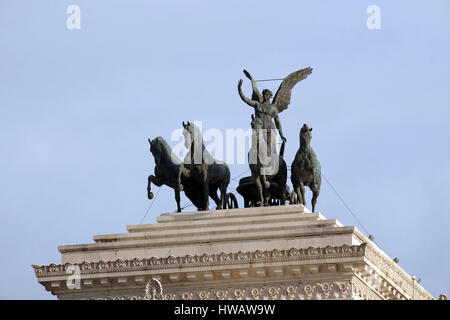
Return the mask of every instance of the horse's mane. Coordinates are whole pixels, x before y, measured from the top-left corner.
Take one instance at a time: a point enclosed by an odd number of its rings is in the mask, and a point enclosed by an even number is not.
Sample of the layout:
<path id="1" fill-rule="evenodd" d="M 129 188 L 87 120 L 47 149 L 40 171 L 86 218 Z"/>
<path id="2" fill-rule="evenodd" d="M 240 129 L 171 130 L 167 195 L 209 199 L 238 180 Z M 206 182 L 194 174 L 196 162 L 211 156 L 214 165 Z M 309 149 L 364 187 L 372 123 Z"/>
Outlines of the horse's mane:
<path id="1" fill-rule="evenodd" d="M 214 162 L 215 161 L 214 157 L 210 154 L 205 145 L 203 139 L 202 133 L 201 131 L 194 123 L 190 122 L 189 124 L 193 129 L 193 135 L 191 135 L 191 143 L 192 141 L 191 149 L 186 156 L 193 157 L 193 153 L 192 153 L 194 145 L 194 141 L 196 137 L 197 138 L 201 141 L 202 147 L 201 146 L 202 158 L 206 157 L 210 158 L 209 162 L 210 161 Z"/>
<path id="2" fill-rule="evenodd" d="M 181 164 L 182 162 L 175 153 L 173 153 L 171 148 L 169 144 L 165 141 L 165 139 L 160 136 L 159 136 L 154 139 L 157 141 L 162 145 L 162 153 L 161 157 L 166 159 L 167 160 L 172 160 L 170 161 L 176 164 Z"/>
<path id="3" fill-rule="evenodd" d="M 193 123 L 190 122 L 190 125 L 193 129 L 193 137 L 192 135 L 191 139 L 194 139 L 194 137 L 199 137 L 201 140 L 203 144 L 203 138 L 201 130 Z"/>

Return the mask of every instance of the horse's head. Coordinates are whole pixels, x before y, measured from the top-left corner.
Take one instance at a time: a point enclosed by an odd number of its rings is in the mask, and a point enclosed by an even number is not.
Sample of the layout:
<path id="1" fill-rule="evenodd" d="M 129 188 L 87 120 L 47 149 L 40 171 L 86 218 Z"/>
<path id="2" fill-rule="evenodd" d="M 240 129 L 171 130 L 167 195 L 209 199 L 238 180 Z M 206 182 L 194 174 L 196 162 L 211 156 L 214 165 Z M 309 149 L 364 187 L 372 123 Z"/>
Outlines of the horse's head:
<path id="1" fill-rule="evenodd" d="M 153 155 L 155 159 L 155 163 L 160 164 L 162 160 L 162 162 L 166 163 L 166 161 L 170 161 L 173 163 L 177 164 L 181 163 L 181 161 L 175 153 L 173 153 L 171 148 L 167 142 L 160 135 L 152 140 L 148 139 L 148 140 L 150 144 L 150 151 Z"/>
<path id="2" fill-rule="evenodd" d="M 161 137 L 158 137 L 152 140 L 148 139 L 150 146 L 150 151 L 154 157 L 155 158 L 155 162 L 159 162 L 159 161 L 161 157 L 162 149 L 162 145 L 161 140 L 160 142 Z"/>
<path id="3" fill-rule="evenodd" d="M 183 133 L 184 138 L 185 142 L 185 148 L 190 149 L 192 145 L 196 143 L 197 142 L 201 144 L 202 142 L 201 138 L 201 134 L 199 134 L 199 129 L 192 123 L 188 121 L 185 125 L 184 120 L 182 123 L 184 128 Z"/>
<path id="4" fill-rule="evenodd" d="M 194 124 L 188 121 L 185 125 L 183 120 L 183 133 L 185 140 L 185 146 L 189 151 L 185 158 L 185 164 L 201 164 L 205 162 L 209 164 L 213 163 L 214 159 L 209 153 L 204 145 L 201 130 Z"/>
<path id="5" fill-rule="evenodd" d="M 311 134 L 312 128 L 308 127 L 308 125 L 306 124 L 304 124 L 301 129 L 300 132 L 300 145 L 304 145 L 305 146 L 309 145 L 310 142 L 312 137 L 312 132 Z"/>

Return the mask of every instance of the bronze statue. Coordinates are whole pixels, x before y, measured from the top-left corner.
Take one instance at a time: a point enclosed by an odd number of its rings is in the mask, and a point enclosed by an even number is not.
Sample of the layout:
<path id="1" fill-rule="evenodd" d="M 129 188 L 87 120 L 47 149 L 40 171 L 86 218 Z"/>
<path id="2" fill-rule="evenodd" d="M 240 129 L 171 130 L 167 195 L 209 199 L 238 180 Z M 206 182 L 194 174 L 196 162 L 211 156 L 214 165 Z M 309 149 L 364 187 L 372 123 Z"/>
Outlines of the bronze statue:
<path id="1" fill-rule="evenodd" d="M 267 196 L 264 195 L 270 187 L 270 177 L 276 176 L 280 167 L 284 160 L 276 154 L 276 137 L 275 127 L 277 128 L 284 145 L 286 139 L 283 134 L 281 123 L 278 114 L 287 108 L 290 102 L 292 88 L 300 81 L 304 79 L 312 72 L 312 68 L 306 68 L 294 72 L 290 74 L 284 79 L 271 102 L 272 93 L 269 89 L 264 89 L 261 94 L 257 87 L 256 82 L 246 69 L 242 72 L 251 80 L 252 86 L 252 98 L 248 99 L 242 92 L 242 79 L 239 80 L 238 87 L 238 91 L 241 99 L 255 110 L 251 124 L 253 133 L 252 142 L 252 146 L 249 153 L 249 163 L 259 196 L 260 200 L 259 205 L 268 205 Z M 283 205 L 285 200 L 283 196 L 281 202 Z M 284 195 L 284 190 L 280 193 Z M 274 118 L 275 126 L 272 120 Z M 285 174 L 281 173 L 282 177 Z"/>
<path id="2" fill-rule="evenodd" d="M 184 167 L 189 170 L 189 176 L 201 184 L 200 190 L 202 191 L 202 196 L 200 210 L 209 210 L 209 195 L 211 195 L 210 188 L 217 190 L 220 189 L 221 195 L 217 209 L 225 208 L 225 206 L 227 199 L 227 188 L 230 181 L 230 171 L 228 165 L 224 162 L 213 158 L 204 145 L 202 136 L 200 130 L 192 123 L 188 122 L 185 124 L 183 120 L 185 143 L 186 148 L 189 150 L 184 160 Z M 215 190 L 213 194 L 217 194 Z"/>
<path id="3" fill-rule="evenodd" d="M 175 193 L 175 197 L 177 204 L 177 212 L 181 212 L 180 197 L 180 192 L 183 190 L 188 198 L 198 210 L 204 210 L 202 185 L 191 173 L 189 169 L 185 167 L 184 163 L 174 154 L 166 141 L 162 137 L 158 137 L 152 140 L 148 139 L 150 146 L 150 151 L 154 157 L 156 166 L 154 170 L 155 174 L 148 177 L 147 194 L 149 199 L 153 199 L 153 194 L 150 187 L 152 183 L 158 186 L 166 185 L 173 189 Z M 217 190 L 221 187 L 221 192 L 226 192 L 226 187 L 228 186 L 230 173 L 225 163 L 225 166 L 214 166 L 214 170 L 210 169 L 213 179 L 209 179 L 209 187 L 208 185 L 209 196 L 215 201 L 217 209 L 226 208 L 238 208 L 236 197 L 231 193 L 225 194 L 225 199 L 223 202 L 217 195 Z"/>
<path id="4" fill-rule="evenodd" d="M 174 189 L 175 193 L 175 197 L 177 204 L 177 212 L 181 212 L 180 199 L 180 193 L 183 189 L 181 178 L 184 166 L 180 159 L 172 152 L 172 150 L 165 140 L 161 137 L 158 137 L 152 140 L 148 139 L 150 145 L 150 149 L 155 161 L 155 170 L 154 168 L 155 175 L 150 175 L 148 178 L 147 194 L 149 199 L 153 199 L 153 194 L 151 191 L 151 183 L 152 183 L 160 187 L 164 184 Z"/>
<path id="5" fill-rule="evenodd" d="M 304 185 L 309 186 L 309 187 L 313 193 L 312 202 L 312 211 L 314 212 L 316 203 L 320 192 L 321 180 L 321 166 L 313 149 L 311 148 L 310 143 L 312 136 L 311 132 L 313 128 L 309 128 L 305 123 L 300 130 L 300 147 L 297 152 L 294 160 L 291 166 L 291 181 L 300 203 L 306 205 Z"/>
<path id="6" fill-rule="evenodd" d="M 268 169 L 267 165 L 261 168 L 259 164 L 249 163 L 252 176 L 240 179 L 239 184 L 236 191 L 244 197 L 244 207 L 283 205 L 285 204 L 287 198 L 290 199 L 287 190 L 288 186 L 286 185 L 287 179 L 287 168 L 286 163 L 283 158 L 285 141 L 283 142 L 280 151 L 280 155 L 273 153 L 271 159 L 269 169 L 271 170 L 266 170 L 265 178 L 268 183 L 268 187 L 262 188 L 260 178 L 260 169 Z M 250 154 L 253 151 L 249 151 Z"/>

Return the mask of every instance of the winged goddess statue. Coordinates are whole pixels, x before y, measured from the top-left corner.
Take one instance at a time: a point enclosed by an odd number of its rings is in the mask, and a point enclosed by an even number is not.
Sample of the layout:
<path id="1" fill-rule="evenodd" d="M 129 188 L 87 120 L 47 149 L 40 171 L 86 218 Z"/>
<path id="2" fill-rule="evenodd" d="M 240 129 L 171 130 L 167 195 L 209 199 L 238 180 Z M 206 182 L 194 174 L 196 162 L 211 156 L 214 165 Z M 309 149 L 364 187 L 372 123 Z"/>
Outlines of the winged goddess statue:
<path id="1" fill-rule="evenodd" d="M 281 123 L 279 119 L 279 113 L 288 108 L 290 102 L 292 89 L 296 84 L 311 74 L 313 69 L 309 67 L 291 73 L 285 78 L 284 78 L 271 102 L 273 94 L 270 90 L 264 89 L 261 94 L 258 89 L 255 81 L 248 71 L 244 70 L 243 71 L 247 78 L 251 80 L 253 90 L 251 99 L 247 98 L 242 91 L 242 86 L 243 80 L 240 78 L 238 85 L 238 91 L 241 98 L 245 103 L 254 108 L 255 113 L 252 117 L 252 127 L 258 136 L 258 142 L 262 141 L 269 157 L 276 151 L 276 141 L 275 137 L 276 133 L 275 128 L 276 127 L 283 142 L 288 141 L 283 134 Z M 267 187 L 271 185 L 263 174 L 264 186 Z M 274 119 L 275 127 L 273 123 L 272 119 Z M 258 149 L 261 147 L 259 144 Z"/>

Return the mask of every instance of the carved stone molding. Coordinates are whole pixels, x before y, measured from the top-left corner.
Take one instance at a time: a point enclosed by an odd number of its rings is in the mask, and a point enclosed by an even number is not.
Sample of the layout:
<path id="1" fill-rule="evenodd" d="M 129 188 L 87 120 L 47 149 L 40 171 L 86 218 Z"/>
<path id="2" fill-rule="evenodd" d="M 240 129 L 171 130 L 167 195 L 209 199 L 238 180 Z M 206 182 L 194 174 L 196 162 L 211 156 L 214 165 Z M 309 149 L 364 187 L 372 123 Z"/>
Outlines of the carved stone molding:
<path id="1" fill-rule="evenodd" d="M 165 294 L 163 299 L 170 300 L 283 300 L 306 299 L 352 299 L 352 290 L 353 284 L 349 281 L 331 281 L 325 282 L 304 283 L 300 284 L 295 282 L 282 284 L 274 284 L 262 286 L 249 286 L 218 288 L 194 289 L 186 288 Z M 115 297 L 107 297 L 101 299 L 112 300 L 146 300 L 144 296 L 119 296 Z"/>
<path id="2" fill-rule="evenodd" d="M 372 244 L 368 244 L 366 248 L 366 255 L 368 259 L 384 273 L 388 275 L 390 280 L 397 286 L 406 294 L 411 298 L 413 297 L 420 300 L 427 299 L 434 299 L 429 293 L 416 283 L 417 284 L 413 285 L 414 282 L 408 274 L 390 258 L 375 248 Z"/>
<path id="3" fill-rule="evenodd" d="M 354 278 L 352 282 L 352 293 L 353 299 L 358 300 L 382 300 L 382 299 L 379 295 L 375 294 L 373 290 L 360 280 L 356 278 Z"/>
<path id="4" fill-rule="evenodd" d="M 70 266 L 75 265 L 79 267 L 81 274 L 89 274 L 115 272 L 121 272 L 147 270 L 178 268 L 240 264 L 283 261 L 290 261 L 352 257 L 364 256 L 366 249 L 366 243 L 359 245 L 328 246 L 323 248 L 319 247 L 299 248 L 264 250 L 258 250 L 250 252 L 245 252 L 241 251 L 233 253 L 228 253 L 224 252 L 217 254 L 189 255 L 176 257 L 172 256 L 162 258 L 154 257 L 141 259 L 137 258 L 128 260 L 118 259 L 114 261 L 83 262 L 78 264 L 51 264 L 47 266 L 32 265 L 38 278 L 56 276 L 63 276 L 67 275 L 66 271 Z"/>

